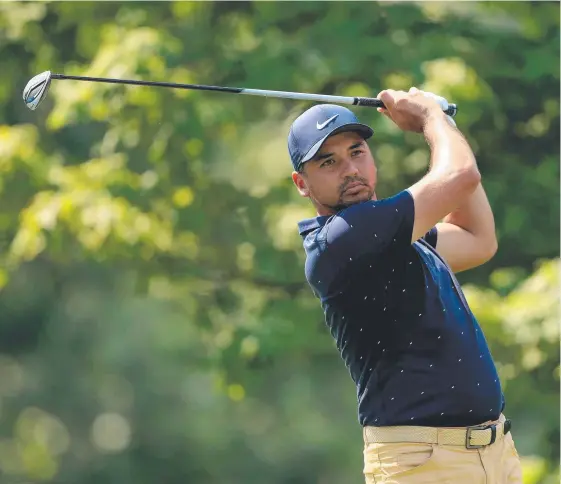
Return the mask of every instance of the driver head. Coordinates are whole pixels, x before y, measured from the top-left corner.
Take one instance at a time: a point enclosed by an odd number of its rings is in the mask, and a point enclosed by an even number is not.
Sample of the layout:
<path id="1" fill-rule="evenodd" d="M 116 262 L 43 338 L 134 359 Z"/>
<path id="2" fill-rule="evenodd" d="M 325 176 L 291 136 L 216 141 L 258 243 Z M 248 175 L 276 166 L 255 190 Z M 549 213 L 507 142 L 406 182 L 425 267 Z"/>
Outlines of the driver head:
<path id="1" fill-rule="evenodd" d="M 51 81 L 51 71 L 46 71 L 32 78 L 27 84 L 23 92 L 23 98 L 26 105 L 30 110 L 35 110 L 41 102 L 46 97 Z"/>

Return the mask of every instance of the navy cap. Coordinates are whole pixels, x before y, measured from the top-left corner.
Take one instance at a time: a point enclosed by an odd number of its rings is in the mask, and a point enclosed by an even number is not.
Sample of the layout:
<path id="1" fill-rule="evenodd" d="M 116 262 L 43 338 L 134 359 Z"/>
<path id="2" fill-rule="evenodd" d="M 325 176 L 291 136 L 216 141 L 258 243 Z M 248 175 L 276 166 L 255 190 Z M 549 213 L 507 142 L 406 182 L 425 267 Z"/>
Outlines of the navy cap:
<path id="1" fill-rule="evenodd" d="M 355 114 L 347 108 L 338 105 L 320 104 L 314 106 L 303 113 L 292 123 L 288 137 L 288 148 L 294 170 L 298 171 L 301 165 L 310 160 L 317 154 L 325 140 L 330 136 L 345 131 L 356 131 L 365 139 L 371 138 L 373 131 L 369 126 L 360 123 Z"/>

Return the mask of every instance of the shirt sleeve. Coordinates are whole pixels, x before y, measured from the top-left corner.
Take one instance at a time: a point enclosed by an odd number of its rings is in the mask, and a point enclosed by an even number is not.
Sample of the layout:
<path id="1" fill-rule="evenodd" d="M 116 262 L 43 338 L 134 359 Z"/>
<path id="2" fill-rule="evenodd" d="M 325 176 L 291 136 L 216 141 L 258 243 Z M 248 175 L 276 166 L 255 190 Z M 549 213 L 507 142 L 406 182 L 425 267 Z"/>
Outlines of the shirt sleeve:
<path id="1" fill-rule="evenodd" d="M 437 244 L 438 234 L 437 227 L 435 226 L 428 232 L 423 236 L 423 239 L 431 246 L 435 249 Z"/>
<path id="2" fill-rule="evenodd" d="M 409 191 L 405 190 L 394 196 L 378 201 L 369 201 L 351 206 L 336 214 L 326 225 L 326 251 L 341 262 L 346 262 L 357 260 L 366 255 L 380 255 L 389 250 L 403 250 L 411 245 L 414 220 L 414 201 Z"/>

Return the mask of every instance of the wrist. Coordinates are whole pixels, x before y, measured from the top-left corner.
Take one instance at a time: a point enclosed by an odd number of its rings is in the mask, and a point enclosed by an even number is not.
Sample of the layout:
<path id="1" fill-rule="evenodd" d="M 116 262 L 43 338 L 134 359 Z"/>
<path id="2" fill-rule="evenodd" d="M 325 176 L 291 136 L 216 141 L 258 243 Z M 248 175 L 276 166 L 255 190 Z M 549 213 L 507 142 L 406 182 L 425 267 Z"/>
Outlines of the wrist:
<path id="1" fill-rule="evenodd" d="M 431 144 L 436 141 L 440 137 L 444 136 L 451 131 L 449 131 L 452 126 L 449 122 L 445 113 L 441 109 L 437 110 L 432 110 L 426 117 L 423 123 L 422 132 L 429 144 Z"/>
<path id="2" fill-rule="evenodd" d="M 429 131 L 437 127 L 442 124 L 446 123 L 446 114 L 440 109 L 431 109 L 427 114 L 424 120 L 423 125 L 423 132 Z"/>

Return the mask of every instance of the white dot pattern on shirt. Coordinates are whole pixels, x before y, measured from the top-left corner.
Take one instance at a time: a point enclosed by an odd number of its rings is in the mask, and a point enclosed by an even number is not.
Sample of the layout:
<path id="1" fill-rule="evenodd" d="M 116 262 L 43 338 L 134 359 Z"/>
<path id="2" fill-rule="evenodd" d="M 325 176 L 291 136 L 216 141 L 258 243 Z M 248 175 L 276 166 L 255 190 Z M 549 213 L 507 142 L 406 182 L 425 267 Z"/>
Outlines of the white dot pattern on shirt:
<path id="1" fill-rule="evenodd" d="M 456 385 L 452 385 L 450 389 L 454 389 Z M 402 292 L 405 293 L 407 289 L 402 289 Z M 442 311 L 446 313 L 446 308 L 443 308 Z M 393 401 L 396 398 L 392 396 L 391 400 Z M 408 265 L 412 265 L 413 260 L 412 262 L 411 260 Z M 432 368 L 434 364 L 430 364 L 429 367 Z M 386 311 L 388 307 L 384 307 L 384 311 Z M 419 317 L 422 317 L 422 313 L 419 313 Z M 362 332 L 364 328 L 360 328 L 360 332 Z M 458 363 L 462 361 L 461 357 L 458 361 Z M 421 396 L 425 394 L 424 390 L 421 394 Z M 404 370 L 402 368 L 401 373 L 404 373 Z M 396 271 L 392 268 L 392 273 Z M 441 339 L 441 335 L 440 337 L 439 335 L 437 339 Z M 376 422 L 380 419 L 376 418 L 375 420 Z M 378 341 L 378 346 L 381 342 L 382 341 Z M 411 340 L 410 345 L 414 344 Z M 364 359 L 361 355 L 360 360 Z M 441 416 L 445 415 L 442 411 Z M 369 265 L 369 268 L 372 268 L 372 265 Z M 369 368 L 369 371 L 372 371 L 372 368 Z M 477 386 L 480 386 L 480 383 L 477 383 Z M 411 420 L 414 420 L 414 417 L 411 417 Z M 367 295 L 364 299 L 366 300 L 368 296 Z M 318 284 L 322 283 L 318 280 Z M 373 297 L 373 301 L 377 298 Z M 462 330 L 461 334 L 463 335 L 464 333 Z M 480 354 L 480 358 L 484 357 Z M 377 237 L 377 234 L 374 234 L 375 237 Z M 349 258 L 350 261 L 352 261 L 352 258 Z M 459 310 L 461 310 L 461 307 L 458 307 Z M 346 318 L 343 315 L 342 319 Z M 472 413 L 472 410 L 469 410 L 470 413 Z M 394 242 L 396 242 L 396 240 L 394 237 Z M 391 281 L 387 282 L 391 284 Z M 385 289 L 387 289 L 387 286 L 385 286 Z M 343 342 L 346 344 L 347 342 L 348 341 Z M 385 349 L 381 350 L 385 352 Z M 426 287 L 428 290 L 428 285 Z M 398 211 L 396 208 L 396 212 Z M 351 228 L 353 227 L 351 224 Z M 340 293 L 343 294 L 343 292 Z M 397 322 L 397 320 L 394 321 Z M 478 329 L 475 330 L 478 331 Z M 492 409 L 489 410 L 492 411 Z M 495 382 L 497 381 L 496 379 Z"/>

